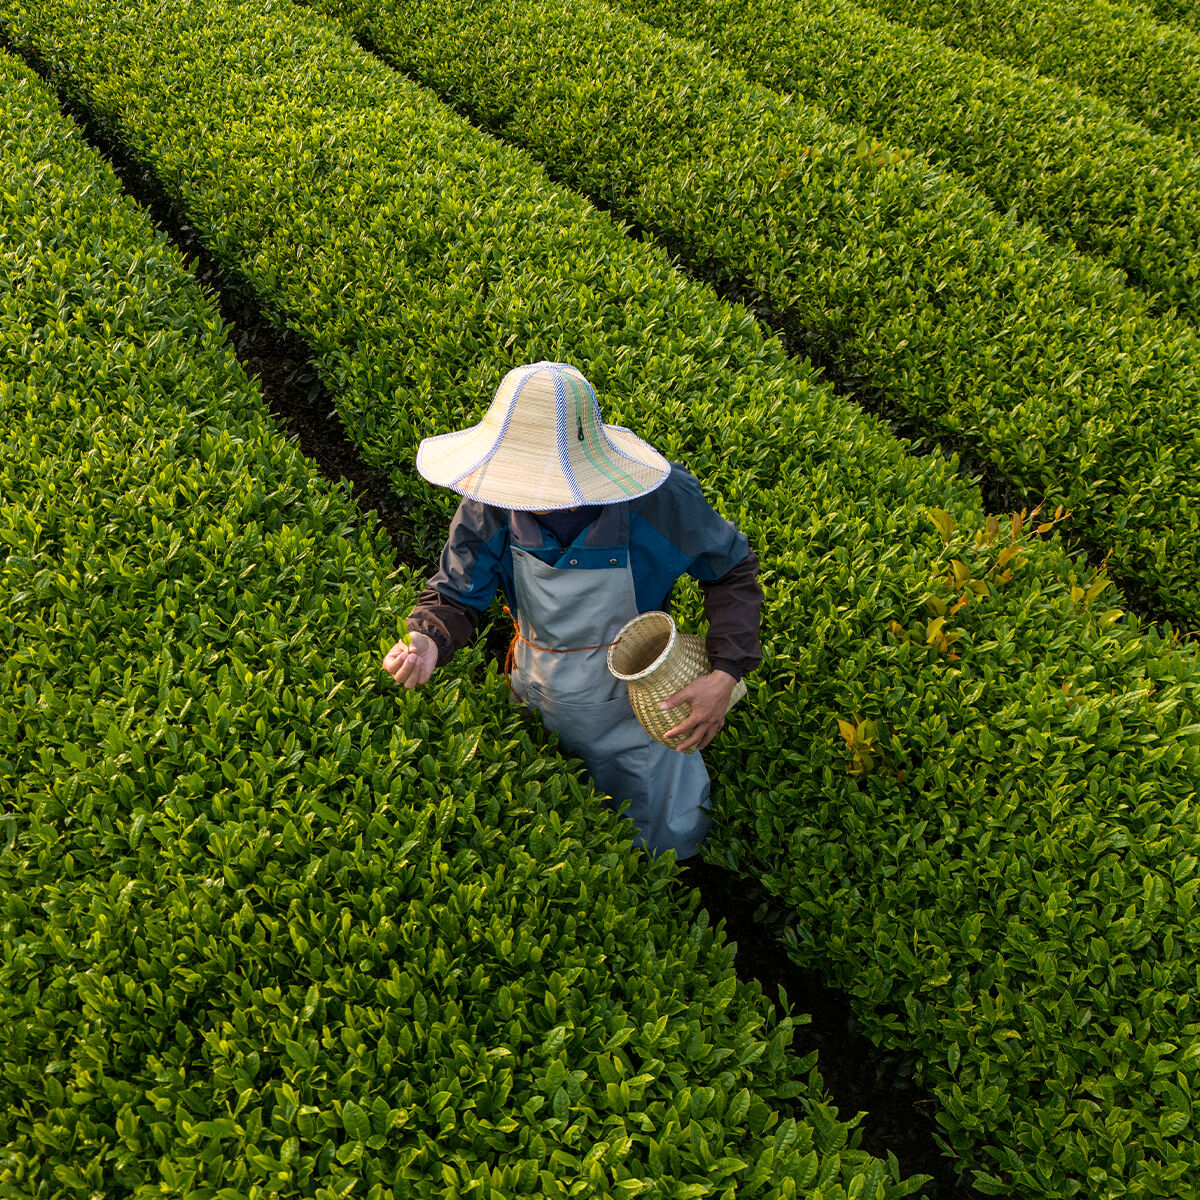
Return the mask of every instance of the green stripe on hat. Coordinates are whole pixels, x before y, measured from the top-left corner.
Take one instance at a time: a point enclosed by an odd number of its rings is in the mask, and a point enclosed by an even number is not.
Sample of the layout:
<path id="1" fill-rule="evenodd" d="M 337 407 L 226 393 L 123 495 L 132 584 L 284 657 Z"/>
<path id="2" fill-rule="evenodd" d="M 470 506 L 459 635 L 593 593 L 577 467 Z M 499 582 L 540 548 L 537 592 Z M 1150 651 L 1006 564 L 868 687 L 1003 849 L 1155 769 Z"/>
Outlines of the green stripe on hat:
<path id="1" fill-rule="evenodd" d="M 598 454 L 592 444 L 589 435 L 585 433 L 583 445 L 586 456 L 593 466 L 632 498 L 645 492 L 645 487 L 620 467 Z M 571 374 L 564 371 L 560 375 L 573 389 L 576 409 L 577 429 L 584 429 L 583 413 L 584 392 L 580 382 Z"/>

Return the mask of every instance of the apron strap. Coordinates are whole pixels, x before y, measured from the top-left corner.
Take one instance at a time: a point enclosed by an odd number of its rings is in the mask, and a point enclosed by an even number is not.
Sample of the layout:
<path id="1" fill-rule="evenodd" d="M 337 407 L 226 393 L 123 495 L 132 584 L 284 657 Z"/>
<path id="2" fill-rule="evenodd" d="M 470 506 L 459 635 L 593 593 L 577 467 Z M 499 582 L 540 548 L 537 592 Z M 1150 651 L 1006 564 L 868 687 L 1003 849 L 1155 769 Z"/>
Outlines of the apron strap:
<path id="1" fill-rule="evenodd" d="M 528 639 L 520 632 L 519 625 L 509 606 L 504 604 L 503 611 L 513 622 L 514 632 L 507 651 L 504 668 L 510 691 L 518 702 L 527 705 L 527 698 L 520 697 L 513 686 L 511 677 L 515 662 L 515 654 L 518 643 L 523 642 L 533 648 L 547 653 L 562 654 L 580 652 L 611 647 L 615 642 L 604 643 L 592 646 L 568 648 L 552 648 L 538 645 Z"/>

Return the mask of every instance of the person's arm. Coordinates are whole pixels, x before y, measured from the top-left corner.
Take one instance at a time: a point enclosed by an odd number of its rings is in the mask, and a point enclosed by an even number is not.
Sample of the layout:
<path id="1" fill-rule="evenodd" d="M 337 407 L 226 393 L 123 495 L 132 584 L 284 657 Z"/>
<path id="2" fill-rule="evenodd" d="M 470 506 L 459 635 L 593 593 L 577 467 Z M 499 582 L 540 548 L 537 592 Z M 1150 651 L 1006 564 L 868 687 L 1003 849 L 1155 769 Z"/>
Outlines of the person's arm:
<path id="1" fill-rule="evenodd" d="M 444 666 L 456 652 L 472 640 L 482 619 L 482 610 L 467 605 L 440 590 L 431 580 L 419 595 L 412 611 L 405 622 L 411 634 L 418 633 L 429 637 L 437 647 L 438 653 L 436 667 Z"/>
<path id="2" fill-rule="evenodd" d="M 746 556 L 718 580 L 700 583 L 704 598 L 705 615 L 709 623 L 706 646 L 712 668 L 726 672 L 736 681 L 760 664 L 762 657 L 759 633 L 763 592 L 758 582 L 759 560 L 753 549 L 747 549 Z"/>
<path id="3" fill-rule="evenodd" d="M 709 625 L 706 646 L 712 668 L 710 674 L 698 678 L 663 703 L 665 711 L 687 702 L 691 707 L 689 717 L 665 733 L 670 737 L 686 735 L 677 748 L 684 750 L 705 748 L 724 725 L 733 690 L 743 674 L 757 666 L 761 660 L 759 621 L 763 596 L 757 581 L 758 560 L 753 550 L 748 550 L 746 556 L 723 576 L 709 583 L 701 583 Z"/>
<path id="4" fill-rule="evenodd" d="M 473 638 L 484 612 L 494 597 L 501 578 L 503 556 L 507 546 L 507 524 L 501 512 L 472 500 L 463 500 L 456 514 L 435 575 L 427 583 L 406 621 L 411 642 L 398 641 L 384 658 L 383 667 L 399 683 L 411 688 L 427 683 L 432 674 Z"/>
<path id="5" fill-rule="evenodd" d="M 759 632 L 763 595 L 757 579 L 760 562 L 743 534 L 707 502 L 696 479 L 680 467 L 673 473 L 675 481 L 671 539 L 690 560 L 686 572 L 698 581 L 704 596 L 705 613 L 709 623 L 705 644 L 712 670 L 663 702 L 665 711 L 685 703 L 692 705 L 688 718 L 666 733 L 670 736 L 686 735 L 679 748 L 684 750 L 707 747 L 723 725 L 733 689 L 744 674 L 758 666 L 762 659 Z"/>
<path id="6" fill-rule="evenodd" d="M 705 646 L 712 666 L 738 679 L 759 665 L 762 656 L 759 640 L 759 625 L 763 596 L 758 581 L 759 561 L 743 532 L 716 511 L 704 495 L 698 480 L 679 464 L 673 464 L 670 477 L 659 493 L 652 493 L 640 507 L 640 515 L 666 544 L 666 553 L 659 552 L 649 570 L 670 561 L 667 583 L 684 572 L 697 581 L 703 594 L 708 627 Z"/>

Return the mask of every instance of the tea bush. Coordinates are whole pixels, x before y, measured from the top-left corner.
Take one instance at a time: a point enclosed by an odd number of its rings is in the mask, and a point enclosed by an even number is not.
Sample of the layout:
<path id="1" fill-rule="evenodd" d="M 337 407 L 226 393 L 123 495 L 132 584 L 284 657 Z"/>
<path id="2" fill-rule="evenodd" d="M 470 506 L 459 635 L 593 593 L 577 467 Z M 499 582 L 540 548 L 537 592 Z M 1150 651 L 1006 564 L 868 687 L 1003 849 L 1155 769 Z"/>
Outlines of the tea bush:
<path id="1" fill-rule="evenodd" d="M 1106 578 L 1076 568 L 1041 518 L 997 522 L 937 455 L 914 459 L 876 422 L 820 385 L 746 314 L 672 271 L 666 258 L 549 181 L 529 157 L 471 130 L 428 94 L 361 52 L 331 24 L 285 4 L 105 5 L 105 22 L 79 0 L 56 0 L 33 11 L 3 7 L 7 23 L 155 169 L 207 243 L 316 348 L 349 431 L 436 528 L 453 500 L 421 484 L 411 467 L 416 438 L 474 421 L 506 368 L 541 358 L 573 360 L 596 383 L 605 413 L 695 469 L 718 504 L 746 530 L 764 563 L 766 662 L 712 754 L 718 811 L 710 855 L 764 881 L 797 916 L 792 949 L 846 987 L 863 1022 L 881 1042 L 912 1052 L 939 1100 L 947 1144 L 983 1190 L 1030 1196 L 1180 1195 L 1198 1166 L 1189 1105 L 1197 1080 L 1196 973 L 1200 944 L 1191 915 L 1200 731 L 1196 649 L 1124 615 Z"/>
<path id="2" fill-rule="evenodd" d="M 1179 23 L 1193 32 L 1200 32 L 1200 11 L 1193 0 L 1149 0 L 1145 6 L 1158 21 Z"/>
<path id="3" fill-rule="evenodd" d="M 1012 0 L 972 0 L 968 3 L 939 0 L 863 0 L 866 5 L 891 20 L 934 31 L 946 45 L 976 51 L 1048 77 L 1060 79 L 1121 106 L 1150 129 L 1191 141 L 1195 136 L 1200 91 L 1200 40 L 1192 29 L 1156 22 L 1141 6 L 1108 4 L 1103 0 L 1037 0 L 1019 4 Z"/>
<path id="4" fill-rule="evenodd" d="M 593 0 L 543 0 L 535 7 L 509 0 L 458 0 L 434 4 L 321 0 L 317 7 L 342 13 L 404 67 L 546 162 L 557 176 L 681 244 L 692 262 L 764 294 L 801 345 L 825 357 L 848 383 L 946 436 L 966 442 L 1024 494 L 1072 508 L 1075 528 L 1112 553 L 1117 570 L 1152 587 L 1164 609 L 1195 623 L 1200 616 L 1200 334 L 1185 324 L 1149 315 L 1143 297 L 1095 263 L 1051 244 L 1038 228 L 1001 216 L 968 189 L 906 152 L 897 151 L 748 81 L 694 44 L 662 34 Z"/>
<path id="5" fill-rule="evenodd" d="M 1157 310 L 1175 305 L 1192 324 L 1200 314 L 1196 263 L 1200 233 L 1200 160 L 1172 137 L 1155 135 L 1114 106 L 1059 83 L 1011 67 L 976 52 L 949 49 L 934 35 L 894 23 L 847 0 L 780 5 L 763 0 L 620 0 L 615 6 L 678 35 L 699 39 L 745 71 L 748 77 L 899 145 L 921 150 L 936 164 L 963 174 L 1000 209 L 1038 222 L 1053 239 L 1069 239 L 1082 251 L 1100 254 L 1125 271 L 1131 284 L 1145 288 Z"/>
<path id="6" fill-rule="evenodd" d="M 534 743 L 476 654 L 419 696 L 394 687 L 377 665 L 416 594 L 410 571 L 391 569 L 388 539 L 279 435 L 229 347 L 212 303 L 30 73 L 0 56 L 0 496 L 0 641 L 0 829 L 0 1192 L 7 1196 L 719 1196 L 902 1196 L 920 1185 L 854 1148 L 858 1133 L 822 1103 L 819 1078 L 789 1052 L 793 1024 L 733 974 L 731 949 L 701 918 L 689 926 L 665 891 L 672 869 L 639 861 L 625 835 L 561 761 Z"/>

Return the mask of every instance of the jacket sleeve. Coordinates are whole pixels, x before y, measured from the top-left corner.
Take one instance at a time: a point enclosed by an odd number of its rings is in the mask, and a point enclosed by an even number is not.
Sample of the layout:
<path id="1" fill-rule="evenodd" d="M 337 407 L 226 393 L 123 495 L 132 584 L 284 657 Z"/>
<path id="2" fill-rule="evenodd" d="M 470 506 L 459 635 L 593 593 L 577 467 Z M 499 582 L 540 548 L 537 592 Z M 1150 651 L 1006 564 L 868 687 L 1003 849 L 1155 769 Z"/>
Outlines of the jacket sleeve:
<path id="1" fill-rule="evenodd" d="M 423 633 L 434 641 L 438 649 L 437 667 L 444 666 L 458 650 L 469 643 L 475 635 L 482 617 L 482 612 L 462 604 L 438 591 L 437 587 L 427 586 L 419 595 L 415 606 L 406 621 L 409 631 Z"/>
<path id="2" fill-rule="evenodd" d="M 738 679 L 759 665 L 762 657 L 759 633 L 763 593 L 758 582 L 759 560 L 744 534 L 714 509 L 703 494 L 698 480 L 680 464 L 674 464 L 668 494 L 672 498 L 670 539 L 690 561 L 685 571 L 696 579 L 703 592 L 705 614 L 709 624 L 705 645 L 713 669 L 720 669 Z"/>
<path id="3" fill-rule="evenodd" d="M 438 648 L 438 667 L 442 666 L 475 635 L 484 612 L 492 602 L 501 583 L 508 540 L 507 522 L 501 512 L 472 500 L 463 499 L 454 517 L 436 574 L 430 578 L 407 619 L 408 630 L 430 636 Z"/>
<path id="4" fill-rule="evenodd" d="M 763 594 L 758 581 L 759 561 L 753 549 L 748 549 L 745 557 L 720 578 L 712 582 L 701 582 L 705 612 L 709 625 L 706 641 L 706 648 L 713 669 L 724 671 L 737 679 L 760 664 L 762 656 L 759 634 Z"/>

